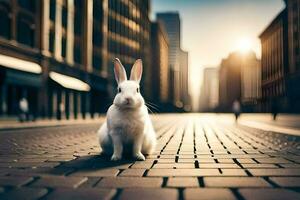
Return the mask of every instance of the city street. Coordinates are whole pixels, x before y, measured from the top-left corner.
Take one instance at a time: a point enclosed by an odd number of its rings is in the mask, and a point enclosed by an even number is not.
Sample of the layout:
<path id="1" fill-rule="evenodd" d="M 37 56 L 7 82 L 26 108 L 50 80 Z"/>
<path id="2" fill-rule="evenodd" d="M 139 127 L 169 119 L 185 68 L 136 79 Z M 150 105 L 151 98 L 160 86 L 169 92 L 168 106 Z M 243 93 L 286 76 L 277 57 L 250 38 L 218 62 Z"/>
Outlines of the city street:
<path id="1" fill-rule="evenodd" d="M 103 120 L 99 119 L 86 123 L 46 124 L 41 126 L 7 127 L 0 129 L 0 199 L 144 199 L 227 199 L 247 200 L 252 199 L 300 199 L 300 137 L 296 136 L 299 129 L 295 124 L 296 117 L 279 116 L 280 123 L 275 124 L 268 120 L 271 116 L 252 117 L 248 115 L 242 116 L 240 123 L 235 123 L 233 116 L 226 114 L 163 114 L 152 116 L 157 135 L 158 144 L 155 153 L 143 161 L 124 160 L 117 162 L 113 162 L 107 157 L 99 156 L 100 149 L 97 140 L 96 132 Z M 293 135 L 289 135 L 279 132 L 283 130 L 292 131 Z M 261 119 L 254 123 L 252 119 Z M 277 133 L 268 131 L 268 127 Z"/>

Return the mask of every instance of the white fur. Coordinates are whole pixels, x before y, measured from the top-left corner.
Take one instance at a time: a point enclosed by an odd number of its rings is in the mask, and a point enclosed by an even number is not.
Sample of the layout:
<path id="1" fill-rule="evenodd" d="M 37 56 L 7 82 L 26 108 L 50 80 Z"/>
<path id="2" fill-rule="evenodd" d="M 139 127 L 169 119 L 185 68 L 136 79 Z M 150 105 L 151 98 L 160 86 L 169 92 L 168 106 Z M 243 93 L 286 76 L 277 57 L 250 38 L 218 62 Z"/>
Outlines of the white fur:
<path id="1" fill-rule="evenodd" d="M 152 153 L 156 144 L 156 135 L 143 98 L 138 90 L 139 88 L 139 83 L 141 79 L 142 71 L 142 64 L 141 60 L 137 60 L 132 68 L 131 73 L 130 80 L 127 80 L 126 73 L 124 68 L 118 59 L 116 58 L 114 70 L 116 79 L 118 83 L 118 88 L 122 89 L 116 96 L 113 103 L 107 111 L 107 119 L 98 131 L 99 141 L 103 153 L 108 154 L 112 154 L 111 160 L 121 160 L 123 152 L 131 153 L 136 160 L 145 160 L 145 156 Z"/>

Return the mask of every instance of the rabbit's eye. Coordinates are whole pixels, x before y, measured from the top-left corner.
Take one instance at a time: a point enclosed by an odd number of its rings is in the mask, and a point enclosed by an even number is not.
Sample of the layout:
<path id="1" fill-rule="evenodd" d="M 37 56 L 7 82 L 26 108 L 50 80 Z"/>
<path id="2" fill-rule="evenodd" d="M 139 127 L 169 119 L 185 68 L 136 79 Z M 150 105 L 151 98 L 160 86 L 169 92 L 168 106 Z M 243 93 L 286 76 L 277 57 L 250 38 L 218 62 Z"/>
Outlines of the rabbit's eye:
<path id="1" fill-rule="evenodd" d="M 118 92 L 120 93 L 121 92 L 121 88 L 118 88 Z"/>
<path id="2" fill-rule="evenodd" d="M 140 90 L 139 89 L 138 87 L 136 90 L 138 94 Z"/>

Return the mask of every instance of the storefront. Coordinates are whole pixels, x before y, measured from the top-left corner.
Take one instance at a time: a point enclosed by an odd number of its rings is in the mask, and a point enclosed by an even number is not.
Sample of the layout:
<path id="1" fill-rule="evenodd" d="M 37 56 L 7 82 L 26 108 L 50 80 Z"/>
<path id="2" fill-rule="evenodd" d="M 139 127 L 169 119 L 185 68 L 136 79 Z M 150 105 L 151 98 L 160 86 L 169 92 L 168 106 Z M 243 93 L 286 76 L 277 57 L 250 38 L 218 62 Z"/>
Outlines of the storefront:
<path id="1" fill-rule="evenodd" d="M 52 118 L 61 119 L 69 119 L 86 118 L 89 114 L 90 101 L 89 99 L 90 95 L 89 92 L 91 89 L 89 85 L 80 79 L 52 71 L 49 74 L 49 85 L 48 83 L 49 91 L 48 98 L 50 114 Z"/>
<path id="2" fill-rule="evenodd" d="M 20 113 L 19 104 L 20 101 L 23 97 L 28 103 L 28 107 L 31 118 L 35 118 L 38 113 L 37 109 L 40 102 L 38 102 L 38 93 L 39 89 L 42 85 L 42 79 L 41 77 L 42 69 L 40 65 L 34 62 L 23 60 L 21 59 L 0 54 L 0 116 L 15 116 Z"/>

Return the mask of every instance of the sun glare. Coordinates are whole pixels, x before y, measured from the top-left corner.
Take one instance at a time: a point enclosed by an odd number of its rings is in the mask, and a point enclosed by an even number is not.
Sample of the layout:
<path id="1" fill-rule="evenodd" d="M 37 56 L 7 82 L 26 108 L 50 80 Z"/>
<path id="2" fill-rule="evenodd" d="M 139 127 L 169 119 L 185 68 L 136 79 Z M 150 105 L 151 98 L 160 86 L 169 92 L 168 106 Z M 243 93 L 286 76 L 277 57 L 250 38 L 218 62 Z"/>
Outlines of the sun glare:
<path id="1" fill-rule="evenodd" d="M 237 43 L 238 49 L 238 50 L 242 52 L 243 53 L 248 52 L 252 47 L 252 43 L 250 39 L 248 38 L 242 38 L 238 40 L 238 45 Z"/>

